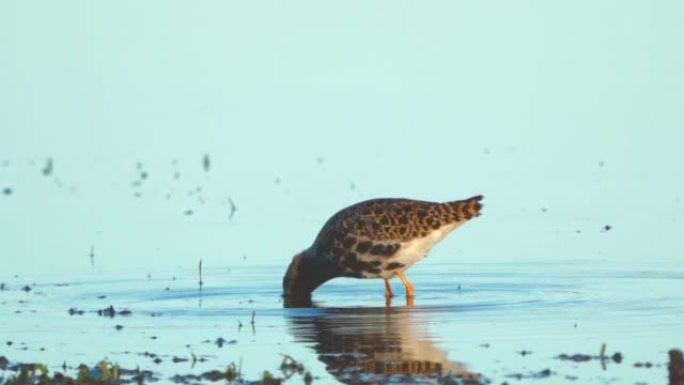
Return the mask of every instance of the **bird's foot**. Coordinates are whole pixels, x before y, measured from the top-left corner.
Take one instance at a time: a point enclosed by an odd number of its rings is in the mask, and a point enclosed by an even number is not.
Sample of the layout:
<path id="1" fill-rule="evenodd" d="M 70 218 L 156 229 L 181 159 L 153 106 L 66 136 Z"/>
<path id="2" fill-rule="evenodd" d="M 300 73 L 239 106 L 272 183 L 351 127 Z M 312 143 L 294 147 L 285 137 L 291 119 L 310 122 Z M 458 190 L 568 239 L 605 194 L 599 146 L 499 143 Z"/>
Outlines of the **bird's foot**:
<path id="1" fill-rule="evenodd" d="M 388 279 L 385 278 L 384 280 L 385 286 L 385 297 L 386 299 L 390 299 L 393 297 L 393 293 Z"/>

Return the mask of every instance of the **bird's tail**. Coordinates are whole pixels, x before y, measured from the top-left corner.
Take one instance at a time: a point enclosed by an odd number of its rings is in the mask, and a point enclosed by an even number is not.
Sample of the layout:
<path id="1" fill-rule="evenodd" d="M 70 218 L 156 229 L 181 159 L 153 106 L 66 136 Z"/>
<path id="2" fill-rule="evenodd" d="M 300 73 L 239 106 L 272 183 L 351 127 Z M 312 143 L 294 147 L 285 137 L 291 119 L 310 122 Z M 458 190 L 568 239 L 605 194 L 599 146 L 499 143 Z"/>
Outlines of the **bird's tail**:
<path id="1" fill-rule="evenodd" d="M 481 210 L 483 206 L 480 201 L 484 198 L 481 194 L 473 197 L 463 200 L 448 202 L 445 204 L 448 206 L 455 221 L 464 221 L 480 215 Z"/>

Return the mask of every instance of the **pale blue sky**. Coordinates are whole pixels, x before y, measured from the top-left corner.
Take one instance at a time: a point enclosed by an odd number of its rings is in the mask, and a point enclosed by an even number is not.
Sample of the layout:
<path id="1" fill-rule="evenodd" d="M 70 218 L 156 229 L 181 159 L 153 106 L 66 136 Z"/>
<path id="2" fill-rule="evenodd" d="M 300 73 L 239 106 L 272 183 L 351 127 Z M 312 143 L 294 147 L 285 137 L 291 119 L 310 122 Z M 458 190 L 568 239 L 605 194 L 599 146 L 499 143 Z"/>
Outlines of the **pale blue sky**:
<path id="1" fill-rule="evenodd" d="M 185 264 L 189 257 L 204 256 L 217 265 L 249 255 L 252 260 L 286 264 L 292 254 L 310 243 L 322 222 L 334 211 L 361 199 L 387 195 L 440 201 L 486 194 L 486 214 L 434 252 L 443 257 L 467 260 L 605 258 L 629 261 L 676 258 L 684 251 L 677 234 L 683 234 L 684 54 L 684 3 L 677 1 L 360 1 L 324 2 L 304 1 L 194 2 L 178 1 L 7 1 L 0 2 L 0 186 L 13 188 L 14 194 L 0 197 L 1 258 L 18 257 L 29 266 L 80 266 L 92 243 L 113 269 L 124 259 L 146 266 Z M 151 174 L 141 189 L 142 198 L 133 197 L 137 161 Z M 39 170 L 48 155 L 55 159 L 54 177 L 44 178 Z M 231 197 L 239 207 L 233 221 L 226 220 L 226 198 Z M 199 164 L 205 151 L 212 156 L 212 170 L 206 175 Z M 202 185 L 204 205 L 187 191 Z M 172 160 L 176 159 L 183 178 L 174 182 Z M 615 227 L 610 233 L 598 232 L 608 222 Z"/>

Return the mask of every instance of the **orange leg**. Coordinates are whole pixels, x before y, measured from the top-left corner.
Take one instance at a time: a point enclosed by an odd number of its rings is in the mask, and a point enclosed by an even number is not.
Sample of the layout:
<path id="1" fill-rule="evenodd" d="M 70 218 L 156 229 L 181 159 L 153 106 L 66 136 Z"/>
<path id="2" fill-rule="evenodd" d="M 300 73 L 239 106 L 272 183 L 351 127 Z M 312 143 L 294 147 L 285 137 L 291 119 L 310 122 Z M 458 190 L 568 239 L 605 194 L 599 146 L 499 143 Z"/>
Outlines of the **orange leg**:
<path id="1" fill-rule="evenodd" d="M 392 297 L 393 297 L 393 295 L 391 287 L 388 279 L 386 278 L 384 279 L 385 285 L 385 289 L 386 289 L 385 293 L 385 297 L 388 299 Z"/>
<path id="2" fill-rule="evenodd" d="M 412 298 L 414 295 L 414 290 L 413 286 L 404 275 L 402 271 L 396 270 L 396 274 L 401 280 L 404 284 L 406 288 L 406 292 L 407 298 Z"/>

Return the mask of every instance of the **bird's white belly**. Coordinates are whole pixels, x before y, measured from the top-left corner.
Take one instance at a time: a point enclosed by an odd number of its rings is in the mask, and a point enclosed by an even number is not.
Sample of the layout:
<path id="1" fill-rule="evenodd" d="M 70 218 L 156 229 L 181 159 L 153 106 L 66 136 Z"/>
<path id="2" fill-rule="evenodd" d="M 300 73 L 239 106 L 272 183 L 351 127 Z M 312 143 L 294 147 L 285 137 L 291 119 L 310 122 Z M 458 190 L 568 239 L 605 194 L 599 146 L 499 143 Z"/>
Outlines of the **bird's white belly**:
<path id="1" fill-rule="evenodd" d="M 415 239 L 401 243 L 400 249 L 383 263 L 382 270 L 379 277 L 388 278 L 394 276 L 397 270 L 404 271 L 416 262 L 424 258 L 435 244 L 441 241 L 445 236 L 456 228 L 461 223 L 457 223 L 435 230 L 425 237 Z M 405 266 L 397 269 L 388 270 L 384 267 L 392 263 L 400 263 Z"/>

